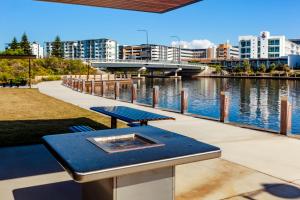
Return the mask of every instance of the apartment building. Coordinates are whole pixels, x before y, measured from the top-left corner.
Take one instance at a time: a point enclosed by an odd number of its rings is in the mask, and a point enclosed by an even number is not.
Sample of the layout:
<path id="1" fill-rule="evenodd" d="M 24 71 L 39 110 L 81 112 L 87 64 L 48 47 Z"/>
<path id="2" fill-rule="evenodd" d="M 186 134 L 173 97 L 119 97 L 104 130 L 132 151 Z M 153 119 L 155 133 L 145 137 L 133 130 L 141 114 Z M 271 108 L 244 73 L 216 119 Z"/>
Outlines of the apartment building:
<path id="1" fill-rule="evenodd" d="M 256 59 L 263 58 L 261 59 L 274 58 L 278 58 L 291 55 L 300 55 L 300 45 L 294 42 L 289 40 L 284 36 L 273 36 L 267 31 L 263 31 L 265 32 L 261 32 L 259 36 L 239 36 L 239 40 L 240 58 L 243 59 L 247 58 Z"/>
<path id="2" fill-rule="evenodd" d="M 189 49 L 185 48 L 173 47 L 163 45 L 159 45 L 151 44 L 147 45 L 143 44 L 144 45 L 124 46 L 120 46 L 119 49 L 119 59 L 132 59 L 141 60 L 164 61 L 169 61 L 173 62 L 186 61 L 198 60 L 202 59 L 206 59 L 210 56 L 214 56 L 216 54 L 210 49 Z"/>
<path id="3" fill-rule="evenodd" d="M 36 56 L 36 58 L 43 58 L 44 56 L 44 48 L 37 42 L 34 42 L 30 43 L 30 44 L 32 55 Z M 10 43 L 6 43 L 8 44 L 5 44 L 5 49 L 9 49 L 11 44 Z"/>
<path id="4" fill-rule="evenodd" d="M 220 60 L 224 60 L 239 59 L 240 57 L 239 47 L 237 46 L 233 46 L 228 42 L 224 44 L 220 44 L 216 49 L 216 59 Z"/>
<path id="5" fill-rule="evenodd" d="M 68 59 L 99 59 L 114 60 L 118 58 L 118 45 L 116 41 L 108 39 L 90 39 L 92 40 L 88 40 L 66 41 L 62 41 L 63 58 Z M 45 45 L 45 53 L 47 57 L 51 56 L 52 48 L 52 43 L 54 42 L 46 42 Z"/>
<path id="6" fill-rule="evenodd" d="M 289 39 L 290 41 L 299 45 L 300 45 L 300 39 Z"/>
<path id="7" fill-rule="evenodd" d="M 44 56 L 44 49 L 39 43 L 35 42 L 34 42 L 30 44 L 32 52 L 32 54 L 36 56 L 36 58 L 43 58 Z"/>

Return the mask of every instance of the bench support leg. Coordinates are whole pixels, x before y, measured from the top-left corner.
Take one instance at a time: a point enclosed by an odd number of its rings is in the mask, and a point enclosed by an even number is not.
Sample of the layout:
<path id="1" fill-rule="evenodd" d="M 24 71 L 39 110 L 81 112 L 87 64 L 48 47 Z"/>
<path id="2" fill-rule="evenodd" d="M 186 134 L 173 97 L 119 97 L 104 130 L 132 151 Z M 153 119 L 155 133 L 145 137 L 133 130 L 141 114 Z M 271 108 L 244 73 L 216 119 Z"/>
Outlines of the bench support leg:
<path id="1" fill-rule="evenodd" d="M 111 117 L 111 129 L 113 129 L 117 128 L 117 118 Z"/>
<path id="2" fill-rule="evenodd" d="M 148 125 L 148 121 L 142 121 L 140 122 L 141 126 L 147 126 Z"/>

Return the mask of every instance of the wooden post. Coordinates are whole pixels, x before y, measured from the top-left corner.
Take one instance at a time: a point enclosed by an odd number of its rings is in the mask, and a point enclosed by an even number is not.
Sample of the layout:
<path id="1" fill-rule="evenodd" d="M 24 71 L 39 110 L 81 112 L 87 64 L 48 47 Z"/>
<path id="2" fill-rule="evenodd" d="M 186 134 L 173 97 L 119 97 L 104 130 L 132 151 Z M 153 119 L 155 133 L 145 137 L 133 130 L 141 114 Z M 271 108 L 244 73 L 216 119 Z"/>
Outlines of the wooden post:
<path id="1" fill-rule="evenodd" d="M 188 103 L 188 93 L 186 88 L 183 88 L 181 92 L 181 113 L 183 114 L 187 113 Z"/>
<path id="2" fill-rule="evenodd" d="M 102 85 L 101 94 L 102 97 L 105 97 L 107 86 L 107 85 L 106 81 L 102 81 Z"/>
<path id="3" fill-rule="evenodd" d="M 74 90 L 75 89 L 76 79 L 72 79 L 72 89 Z"/>
<path id="4" fill-rule="evenodd" d="M 225 93 L 227 92 L 222 91 L 220 97 L 220 122 L 226 122 L 228 118 L 229 104 L 229 98 L 227 94 Z"/>
<path id="5" fill-rule="evenodd" d="M 86 80 L 83 80 L 83 84 L 82 91 L 84 94 L 86 91 Z"/>
<path id="6" fill-rule="evenodd" d="M 289 132 L 290 134 L 291 129 L 291 125 L 292 111 L 292 107 L 290 102 L 289 101 L 287 96 L 283 96 L 282 98 L 281 96 L 281 106 L 280 123 L 280 134 L 284 135 L 288 135 Z"/>
<path id="7" fill-rule="evenodd" d="M 136 103 L 137 95 L 137 85 L 136 84 L 132 84 L 131 93 L 131 103 Z"/>
<path id="8" fill-rule="evenodd" d="M 79 89 L 79 79 L 76 79 L 75 88 L 76 91 L 80 90 Z"/>
<path id="9" fill-rule="evenodd" d="M 114 86 L 115 91 L 114 95 L 115 93 L 115 100 L 119 100 L 120 90 L 120 85 L 119 81 L 116 81 L 115 84 L 115 88 Z"/>
<path id="10" fill-rule="evenodd" d="M 158 107 L 159 95 L 159 86 L 154 86 L 153 89 L 153 101 L 152 106 L 153 108 L 157 108 Z"/>
<path id="11" fill-rule="evenodd" d="M 81 92 L 83 92 L 84 86 L 84 80 L 82 78 L 81 83 L 80 93 Z"/>
<path id="12" fill-rule="evenodd" d="M 95 93 L 95 77 L 91 82 L 91 94 L 94 95 Z"/>

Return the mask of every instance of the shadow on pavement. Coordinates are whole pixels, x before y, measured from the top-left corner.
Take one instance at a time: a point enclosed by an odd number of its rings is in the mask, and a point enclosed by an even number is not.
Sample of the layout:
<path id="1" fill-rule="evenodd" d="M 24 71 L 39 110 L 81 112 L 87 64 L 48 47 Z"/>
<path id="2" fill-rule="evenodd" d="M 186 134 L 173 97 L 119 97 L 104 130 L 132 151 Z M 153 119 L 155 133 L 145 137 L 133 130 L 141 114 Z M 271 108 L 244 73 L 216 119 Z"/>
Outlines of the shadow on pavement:
<path id="1" fill-rule="evenodd" d="M 81 191 L 80 186 L 79 184 L 72 181 L 64 181 L 66 182 L 61 182 L 57 183 L 42 185 L 32 187 L 17 189 L 13 191 L 13 195 L 15 200 L 81 200 Z"/>
<path id="2" fill-rule="evenodd" d="M 57 172 L 64 171 L 48 151 L 43 145 L 27 145 L 29 146 L 8 147 L 0 148 L 0 156 L 1 160 L 0 169 L 0 180 L 4 180 L 23 177 L 38 175 Z"/>
<path id="3" fill-rule="evenodd" d="M 292 185 L 284 184 L 263 184 L 264 190 L 265 191 L 269 193 L 274 196 L 286 199 L 300 199 L 300 190 L 299 188 Z"/>
<path id="4" fill-rule="evenodd" d="M 6 147 L 0 147 L 0 181 L 10 179 L 45 174 L 64 171 L 44 146 L 43 144 L 37 144 L 33 145 L 16 146 Z M 65 133 L 70 133 L 69 127 L 75 125 L 86 125 L 98 130 L 109 128 L 104 125 L 87 118 L 75 118 L 73 119 L 63 119 L 41 120 L 4 121 L 0 121 L 0 146 L 8 144 L 15 145 L 21 143 L 29 144 L 41 142 L 41 137 L 45 135 Z"/>
<path id="5" fill-rule="evenodd" d="M 253 192 L 243 195 L 242 196 L 243 198 L 251 200 L 257 200 L 263 198 L 259 195 L 267 194 L 271 194 L 270 195 L 277 199 L 300 199 L 300 188 L 293 185 L 278 183 L 272 183 L 268 184 L 262 184 L 263 188 L 263 189 Z"/>

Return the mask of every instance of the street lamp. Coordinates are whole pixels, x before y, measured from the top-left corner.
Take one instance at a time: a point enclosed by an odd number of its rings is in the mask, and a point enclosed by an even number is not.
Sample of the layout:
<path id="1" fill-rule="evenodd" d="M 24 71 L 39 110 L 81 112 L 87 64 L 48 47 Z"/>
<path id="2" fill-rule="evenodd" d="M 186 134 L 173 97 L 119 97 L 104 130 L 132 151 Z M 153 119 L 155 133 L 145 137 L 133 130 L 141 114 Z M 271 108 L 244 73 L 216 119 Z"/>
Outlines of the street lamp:
<path id="1" fill-rule="evenodd" d="M 148 52 L 149 48 L 149 39 L 148 30 L 144 29 L 140 29 L 142 30 L 136 30 L 140 32 L 145 32 L 146 36 L 147 48 L 147 62 L 149 58 L 149 50 Z"/>
<path id="2" fill-rule="evenodd" d="M 179 65 L 181 62 L 181 47 L 180 43 L 181 39 L 177 36 L 171 36 L 169 37 L 177 39 L 179 48 L 179 52 L 178 61 Z"/>

